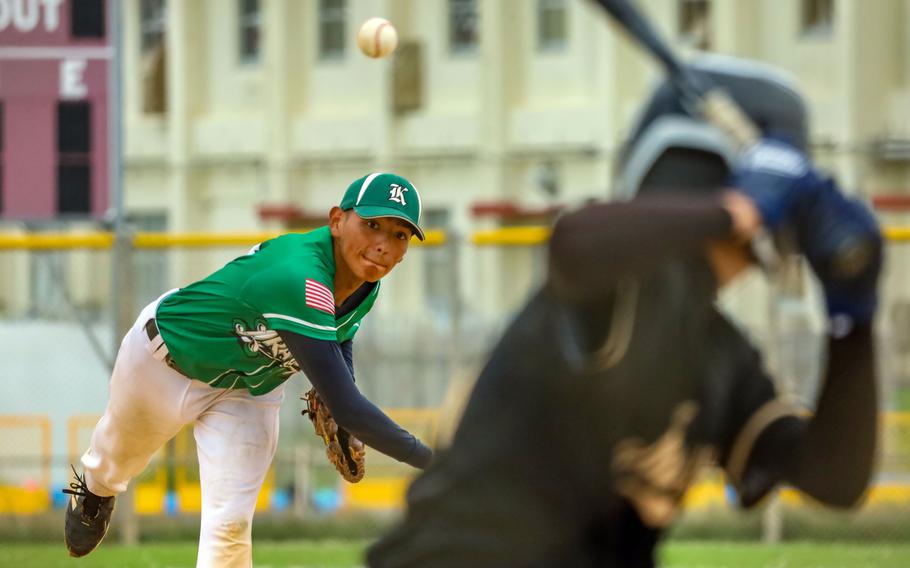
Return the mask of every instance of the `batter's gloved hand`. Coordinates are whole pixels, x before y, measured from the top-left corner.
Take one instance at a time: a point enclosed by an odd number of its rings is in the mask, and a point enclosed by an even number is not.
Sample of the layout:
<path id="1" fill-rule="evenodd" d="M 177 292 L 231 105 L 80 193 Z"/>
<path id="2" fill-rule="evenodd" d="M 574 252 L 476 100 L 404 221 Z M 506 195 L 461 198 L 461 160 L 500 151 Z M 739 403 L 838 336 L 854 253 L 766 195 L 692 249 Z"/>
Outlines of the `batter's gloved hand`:
<path id="1" fill-rule="evenodd" d="M 819 192 L 794 207 L 792 221 L 796 230 L 799 247 L 806 257 L 823 287 L 829 314 L 832 318 L 847 317 L 854 323 L 867 323 L 872 320 L 877 304 L 877 287 L 883 259 L 883 241 L 880 228 L 873 214 L 864 204 L 841 193 L 832 179 L 819 180 Z"/>
<path id="2" fill-rule="evenodd" d="M 764 139 L 755 144 L 744 153 L 732 177 L 731 185 L 743 192 L 753 200 L 761 215 L 763 224 L 770 229 L 775 230 L 787 216 L 794 204 L 814 193 L 818 187 L 818 178 L 805 154 L 788 144 L 771 139 Z"/>
<path id="3" fill-rule="evenodd" d="M 313 423 L 316 435 L 323 439 L 326 446 L 326 454 L 328 459 L 345 480 L 355 484 L 363 478 L 365 471 L 365 448 L 362 442 L 337 425 L 327 407 L 319 396 L 315 388 L 312 388 L 301 398 L 306 401 L 307 407 L 303 412 Z"/>

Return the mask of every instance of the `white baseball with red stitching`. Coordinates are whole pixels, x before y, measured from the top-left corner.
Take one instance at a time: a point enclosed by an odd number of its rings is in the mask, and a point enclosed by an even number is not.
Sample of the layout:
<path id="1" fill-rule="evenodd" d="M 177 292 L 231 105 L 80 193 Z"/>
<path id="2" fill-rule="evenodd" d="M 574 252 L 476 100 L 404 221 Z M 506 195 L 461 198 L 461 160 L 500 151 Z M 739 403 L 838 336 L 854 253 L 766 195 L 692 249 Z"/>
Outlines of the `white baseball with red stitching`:
<path id="1" fill-rule="evenodd" d="M 392 24 L 386 19 L 378 17 L 374 17 L 364 22 L 358 31 L 357 40 L 358 46 L 363 53 L 369 57 L 374 58 L 380 58 L 388 55 L 394 51 L 398 43 L 398 35 L 396 30 Z"/>

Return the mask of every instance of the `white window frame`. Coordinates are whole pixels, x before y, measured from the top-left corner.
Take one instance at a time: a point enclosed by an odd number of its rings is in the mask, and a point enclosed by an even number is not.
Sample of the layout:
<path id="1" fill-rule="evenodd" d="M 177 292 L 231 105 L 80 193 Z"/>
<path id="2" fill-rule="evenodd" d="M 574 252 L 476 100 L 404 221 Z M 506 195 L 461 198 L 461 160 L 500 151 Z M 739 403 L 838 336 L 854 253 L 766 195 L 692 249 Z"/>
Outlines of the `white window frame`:
<path id="1" fill-rule="evenodd" d="M 167 24 L 167 0 L 140 0 L 139 18 L 140 20 L 140 49 L 142 53 L 150 52 L 163 42 L 165 37 Z"/>
<path id="2" fill-rule="evenodd" d="M 262 26 L 262 2 L 259 0 L 237 0 L 238 29 L 238 54 L 239 62 L 244 65 L 254 65 L 259 63 L 261 50 Z M 255 30 L 256 34 L 255 44 L 249 52 L 246 51 L 248 46 L 245 43 L 246 32 L 249 30 Z M 251 7 L 255 8 L 251 11 L 247 12 L 247 8 Z"/>
<path id="3" fill-rule="evenodd" d="M 711 11 L 712 9 L 711 0 L 678 0 L 678 36 L 682 44 L 701 50 L 707 50 L 711 49 L 712 40 L 711 27 Z M 704 7 L 703 19 L 702 21 L 703 29 L 696 29 L 693 24 L 696 22 L 689 20 L 687 12 L 690 10 L 695 11 L 697 7 Z"/>
<path id="4" fill-rule="evenodd" d="M 348 5 L 347 0 L 319 0 L 318 15 L 317 51 L 319 60 L 326 61 L 339 60 L 345 57 L 347 49 L 346 35 L 347 31 L 347 15 Z M 340 24 L 340 31 L 336 39 L 340 39 L 337 45 L 333 45 L 331 49 L 327 49 L 324 40 L 325 33 L 334 33 L 326 27 Z M 339 4 L 331 7 L 330 2 Z"/>
<path id="5" fill-rule="evenodd" d="M 835 10 L 836 8 L 834 0 L 800 0 L 799 8 L 800 12 L 799 16 L 800 34 L 805 37 L 822 38 L 832 37 L 834 30 Z"/>
<path id="6" fill-rule="evenodd" d="M 477 53 L 479 41 L 479 10 L 477 0 L 448 0 L 447 13 L 447 32 L 449 52 L 453 55 L 470 55 Z M 470 41 L 461 41 L 457 32 L 460 21 L 469 19 L 473 17 L 473 36 Z"/>
<path id="7" fill-rule="evenodd" d="M 548 53 L 557 53 L 566 51 L 569 43 L 569 8 L 566 0 L 537 0 L 537 48 L 539 52 Z M 559 16 L 561 14 L 562 22 L 562 27 L 559 34 L 549 37 L 545 37 L 545 31 L 554 31 L 545 25 L 547 18 Z"/>

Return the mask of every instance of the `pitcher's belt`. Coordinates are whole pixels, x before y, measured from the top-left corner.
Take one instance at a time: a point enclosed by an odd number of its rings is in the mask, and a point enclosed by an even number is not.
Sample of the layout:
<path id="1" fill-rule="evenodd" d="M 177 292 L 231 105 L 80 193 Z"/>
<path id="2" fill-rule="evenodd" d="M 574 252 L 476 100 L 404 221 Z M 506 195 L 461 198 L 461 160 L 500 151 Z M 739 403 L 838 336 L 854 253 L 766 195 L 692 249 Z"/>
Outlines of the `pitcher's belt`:
<path id="1" fill-rule="evenodd" d="M 187 376 L 184 372 L 179 369 L 171 356 L 167 347 L 163 340 L 155 319 L 153 318 L 148 320 L 144 327 L 149 341 L 147 348 L 154 359 L 164 362 L 168 366 L 182 375 Z"/>

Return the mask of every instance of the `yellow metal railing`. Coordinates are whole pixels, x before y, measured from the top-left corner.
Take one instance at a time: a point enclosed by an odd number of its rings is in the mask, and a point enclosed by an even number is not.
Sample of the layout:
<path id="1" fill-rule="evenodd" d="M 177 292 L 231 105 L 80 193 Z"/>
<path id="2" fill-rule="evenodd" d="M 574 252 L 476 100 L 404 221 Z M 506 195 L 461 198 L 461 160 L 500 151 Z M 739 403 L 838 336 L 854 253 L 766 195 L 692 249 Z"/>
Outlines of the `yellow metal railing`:
<path id="1" fill-rule="evenodd" d="M 910 227 L 883 227 L 883 233 L 888 241 L 892 241 L 903 242 L 910 241 Z"/>
<path id="2" fill-rule="evenodd" d="M 196 248 L 226 246 L 251 246 L 286 233 L 265 231 L 252 232 L 194 232 L 182 233 L 138 232 L 133 234 L 131 243 L 134 248 L 141 249 L 176 248 Z M 67 233 L 0 233 L 0 250 L 51 250 L 74 249 L 111 249 L 116 239 L 112 232 L 69 232 Z M 414 239 L 411 244 L 418 246 L 441 246 L 447 242 L 447 236 L 444 231 L 435 230 L 426 232 L 426 240 L 422 242 Z"/>
<path id="3" fill-rule="evenodd" d="M 251 231 L 247 232 L 188 232 L 184 233 L 138 232 L 133 234 L 131 244 L 136 249 L 188 248 L 199 248 L 223 246 L 250 246 L 281 235 L 283 232 Z M 0 233 L 0 250 L 51 250 L 74 249 L 109 249 L 113 247 L 115 238 L 112 232 L 81 232 L 61 233 Z M 470 238 L 471 244 L 478 246 L 536 246 L 544 244 L 550 238 L 551 226 L 523 226 L 519 227 L 506 227 L 475 231 Z M 440 230 L 426 231 L 426 241 L 412 240 L 414 246 L 441 246 L 448 242 L 447 232 Z M 910 241 L 910 227 L 884 227 L 883 234 L 888 241 L 899 243 Z"/>
<path id="4" fill-rule="evenodd" d="M 472 234 L 471 243 L 478 246 L 534 246 L 543 244 L 549 239 L 551 232 L 551 226 L 521 226 L 519 227 L 506 227 L 477 231 Z M 884 227 L 882 233 L 887 240 L 894 242 L 905 242 L 910 241 L 910 227 Z"/>
<path id="5" fill-rule="evenodd" d="M 478 231 L 473 234 L 471 240 L 472 244 L 480 246 L 531 246 L 543 244 L 549 239 L 551 232 L 551 227 L 547 226 L 524 226 L 522 227 L 508 227 Z"/>
<path id="6" fill-rule="evenodd" d="M 114 240 L 113 233 L 104 232 L 78 233 L 28 233 L 14 234 L 10 233 L 0 234 L 0 249 L 50 250 L 55 249 L 107 249 L 112 247 Z"/>

